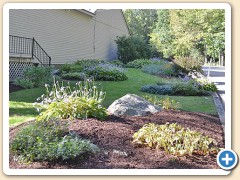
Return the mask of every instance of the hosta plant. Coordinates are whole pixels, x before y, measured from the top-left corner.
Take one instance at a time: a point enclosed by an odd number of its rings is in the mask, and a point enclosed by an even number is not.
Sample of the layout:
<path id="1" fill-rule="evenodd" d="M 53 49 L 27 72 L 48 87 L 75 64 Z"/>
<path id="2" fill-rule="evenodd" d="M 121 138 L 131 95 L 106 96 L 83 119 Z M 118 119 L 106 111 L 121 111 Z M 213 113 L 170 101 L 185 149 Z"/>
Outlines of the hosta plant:
<path id="1" fill-rule="evenodd" d="M 112 81 L 123 81 L 128 79 L 128 78 L 125 73 L 124 69 L 115 65 L 111 64 L 107 64 L 106 62 L 105 64 L 101 63 L 103 64 L 98 64 L 97 66 L 93 66 L 85 69 L 84 72 L 90 77 L 92 77 L 97 80 Z"/>
<path id="2" fill-rule="evenodd" d="M 213 139 L 203 135 L 199 132 L 190 130 L 191 129 L 186 129 L 176 123 L 160 125 L 151 123 L 145 125 L 133 135 L 133 139 L 132 143 L 139 146 L 144 146 L 157 149 L 161 149 L 165 151 L 170 154 L 178 156 L 188 155 L 192 155 L 194 153 L 198 154 L 205 155 L 212 153 L 216 154 L 220 150 L 217 146 L 217 142 Z"/>
<path id="3" fill-rule="evenodd" d="M 60 118 L 65 119 L 69 118 L 72 119 L 76 118 L 79 119 L 84 119 L 92 117 L 102 120 L 106 118 L 107 112 L 105 108 L 101 104 L 105 97 L 105 93 L 97 88 L 93 80 L 89 79 L 85 79 L 84 81 L 76 83 L 75 87 L 71 87 L 69 83 L 66 87 L 63 82 L 61 84 L 54 81 L 53 86 L 46 85 L 46 93 L 37 99 L 41 102 L 37 103 L 37 108 L 41 109 L 41 113 L 37 119 L 40 120 L 48 119 L 52 117 Z M 50 90 L 48 89 L 53 88 Z"/>

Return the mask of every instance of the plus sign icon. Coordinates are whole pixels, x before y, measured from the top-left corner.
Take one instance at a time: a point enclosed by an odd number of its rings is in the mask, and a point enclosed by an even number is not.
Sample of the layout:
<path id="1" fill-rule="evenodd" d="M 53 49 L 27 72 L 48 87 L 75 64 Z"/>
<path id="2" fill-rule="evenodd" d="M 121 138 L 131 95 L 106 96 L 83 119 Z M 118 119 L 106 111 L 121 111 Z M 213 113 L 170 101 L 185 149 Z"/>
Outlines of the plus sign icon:
<path id="1" fill-rule="evenodd" d="M 233 169 L 236 165 L 238 160 L 238 158 L 236 154 L 233 150 L 223 150 L 219 152 L 217 156 L 217 162 L 220 167 L 225 170 L 229 170 Z"/>

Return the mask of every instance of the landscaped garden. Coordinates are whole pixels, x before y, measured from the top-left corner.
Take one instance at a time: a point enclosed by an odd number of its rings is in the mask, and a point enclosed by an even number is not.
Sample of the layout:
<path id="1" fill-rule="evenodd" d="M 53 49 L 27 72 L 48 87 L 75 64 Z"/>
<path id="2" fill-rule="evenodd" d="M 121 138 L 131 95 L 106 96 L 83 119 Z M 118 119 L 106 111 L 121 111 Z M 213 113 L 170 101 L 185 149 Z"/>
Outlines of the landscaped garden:
<path id="1" fill-rule="evenodd" d="M 164 60 L 155 61 L 139 59 L 123 65 L 118 60 L 110 63 L 97 60 L 81 60 L 72 65 L 66 64 L 56 71 L 36 67 L 27 69 L 24 77 L 16 80 L 13 90 L 10 94 L 10 151 L 10 168 L 218 168 L 215 161 L 217 152 L 224 146 L 223 133 L 212 97 L 210 92 L 216 90 L 212 84 L 198 79 L 185 80 L 178 77 L 178 69 L 175 65 Z M 116 100 L 127 94 L 135 94 L 141 101 L 149 103 L 161 109 L 160 111 L 143 116 L 132 116 L 110 113 L 109 106 Z M 50 72 L 56 72 L 53 77 Z"/>
<path id="2" fill-rule="evenodd" d="M 216 161 L 217 154 L 225 146 L 223 129 L 216 110 L 212 95 L 217 89 L 214 83 L 208 81 L 202 72 L 202 65 L 209 61 L 221 61 L 220 55 L 224 55 L 225 48 L 224 41 L 225 23 L 223 10 L 169 10 L 165 9 L 159 10 L 132 9 L 124 11 L 132 36 L 122 36 L 116 38 L 118 60 L 107 61 L 95 59 L 74 60 L 72 64 L 63 64 L 57 68 L 33 67 L 25 69 L 22 76 L 10 84 L 9 130 L 10 168 L 41 169 L 126 169 L 132 168 L 153 169 L 215 169 L 219 168 Z"/>

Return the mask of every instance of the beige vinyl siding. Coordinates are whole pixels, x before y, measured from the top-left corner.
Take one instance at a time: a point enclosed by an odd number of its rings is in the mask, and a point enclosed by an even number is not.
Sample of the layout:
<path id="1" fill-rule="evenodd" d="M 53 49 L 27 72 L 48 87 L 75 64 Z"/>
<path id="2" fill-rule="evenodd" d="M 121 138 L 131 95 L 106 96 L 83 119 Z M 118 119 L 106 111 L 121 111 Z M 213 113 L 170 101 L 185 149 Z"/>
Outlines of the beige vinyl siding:
<path id="1" fill-rule="evenodd" d="M 93 17 L 76 10 L 46 9 L 14 9 L 10 11 L 10 19 L 9 34 L 12 35 L 26 37 L 34 37 L 36 40 L 51 57 L 52 59 L 52 64 L 61 64 L 70 63 L 80 59 L 87 59 L 94 58 L 110 60 L 116 59 L 116 51 L 117 51 L 115 42 L 116 36 L 120 36 L 124 34 L 128 34 L 128 30 L 121 13 L 121 10 L 112 10 L 100 11 Z M 95 47 L 95 53 L 94 50 L 94 45 Z"/>
<path id="2" fill-rule="evenodd" d="M 96 32 L 95 47 L 96 47 L 95 51 L 95 55 L 96 57 L 100 57 L 100 59 L 113 60 L 118 58 L 117 55 L 117 46 L 115 42 L 117 36 L 128 35 L 129 35 L 128 29 L 125 23 L 125 21 L 121 10 L 97 10 L 96 15 Z"/>

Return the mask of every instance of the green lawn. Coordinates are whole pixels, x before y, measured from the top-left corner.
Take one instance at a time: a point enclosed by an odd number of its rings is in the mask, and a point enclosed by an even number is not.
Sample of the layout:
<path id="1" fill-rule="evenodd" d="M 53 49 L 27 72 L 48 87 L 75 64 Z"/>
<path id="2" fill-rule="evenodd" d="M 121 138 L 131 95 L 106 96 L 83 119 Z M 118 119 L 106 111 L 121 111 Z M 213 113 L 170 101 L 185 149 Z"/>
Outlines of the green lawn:
<path id="1" fill-rule="evenodd" d="M 128 69 L 127 72 L 128 80 L 124 81 L 99 81 L 95 82 L 106 92 L 106 97 L 103 104 L 106 108 L 115 100 L 119 98 L 128 93 L 131 93 L 139 95 L 151 95 L 147 93 L 140 92 L 141 87 L 144 85 L 156 84 L 158 82 L 162 80 L 162 78 L 156 76 L 143 73 L 140 69 Z M 32 119 L 38 114 L 33 105 L 37 98 L 46 92 L 42 86 L 41 88 L 37 88 L 25 90 L 18 91 L 16 92 L 10 93 L 10 117 L 9 121 L 10 125 L 15 125 L 22 122 Z M 171 98 L 179 102 L 182 106 L 181 110 L 191 111 L 196 112 L 201 112 L 209 114 L 216 115 L 217 113 L 213 100 L 212 96 L 203 97 L 197 96 L 171 96 Z M 163 97 L 162 95 L 158 97 Z"/>

